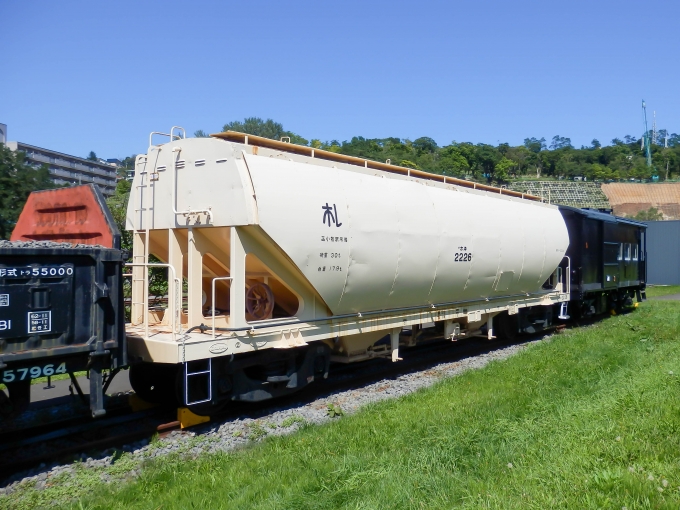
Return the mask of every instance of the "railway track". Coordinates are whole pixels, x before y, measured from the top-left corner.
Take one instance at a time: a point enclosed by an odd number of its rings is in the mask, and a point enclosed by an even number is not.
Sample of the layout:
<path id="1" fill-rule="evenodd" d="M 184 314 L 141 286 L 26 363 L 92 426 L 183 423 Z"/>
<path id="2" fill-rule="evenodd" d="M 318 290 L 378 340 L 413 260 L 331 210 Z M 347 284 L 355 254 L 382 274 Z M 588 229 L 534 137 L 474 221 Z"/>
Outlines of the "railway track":
<path id="1" fill-rule="evenodd" d="M 110 410 L 105 418 L 93 419 L 81 416 L 55 423 L 44 424 L 24 430 L 19 430 L 3 434 L 0 446 L 0 457 L 13 460 L 0 464 L 0 479 L 5 479 L 15 474 L 35 467 L 42 463 L 68 462 L 84 453 L 122 447 L 127 444 L 180 429 L 176 408 L 158 407 L 135 412 L 127 406 Z M 255 419 L 265 416 L 274 409 L 303 405 L 318 399 L 329 397 L 336 393 L 362 387 L 386 379 L 394 378 L 445 363 L 478 356 L 514 344 L 503 340 L 470 339 L 462 343 L 433 340 L 406 350 L 404 361 L 396 363 L 380 358 L 359 364 L 333 365 L 328 379 L 319 381 L 298 393 L 283 398 L 255 403 L 236 403 L 223 412 L 211 417 L 210 422 L 194 429 L 200 434 L 201 427 L 210 427 L 239 418 L 247 417 Z M 534 335 L 513 343 L 523 343 L 543 335 Z"/>

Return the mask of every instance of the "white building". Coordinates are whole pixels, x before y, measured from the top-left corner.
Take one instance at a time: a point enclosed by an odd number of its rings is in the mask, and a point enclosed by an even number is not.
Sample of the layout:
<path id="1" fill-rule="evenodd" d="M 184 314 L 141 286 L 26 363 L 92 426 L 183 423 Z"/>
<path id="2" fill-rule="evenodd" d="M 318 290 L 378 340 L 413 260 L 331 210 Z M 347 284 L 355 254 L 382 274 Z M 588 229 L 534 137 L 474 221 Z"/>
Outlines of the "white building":
<path id="1" fill-rule="evenodd" d="M 105 196 L 109 196 L 114 193 L 117 181 L 117 168 L 116 164 L 103 163 L 99 161 L 93 161 L 30 145 L 22 142 L 11 142 L 4 142 L 12 150 L 25 152 L 27 164 L 37 168 L 44 164 L 48 166 L 51 179 L 55 184 L 64 185 L 69 185 L 93 183 L 97 185 Z M 5 126 L 0 125 L 0 130 Z"/>

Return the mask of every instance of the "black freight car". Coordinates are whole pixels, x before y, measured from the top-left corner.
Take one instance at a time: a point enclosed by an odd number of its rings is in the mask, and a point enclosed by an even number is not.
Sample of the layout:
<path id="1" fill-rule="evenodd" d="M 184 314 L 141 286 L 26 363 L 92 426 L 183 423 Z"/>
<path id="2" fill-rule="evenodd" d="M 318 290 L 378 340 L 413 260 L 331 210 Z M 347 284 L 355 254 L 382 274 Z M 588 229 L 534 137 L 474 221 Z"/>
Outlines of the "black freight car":
<path id="1" fill-rule="evenodd" d="M 560 206 L 560 210 L 568 229 L 570 241 L 565 260 L 562 265 L 564 270 L 569 266 L 571 272 L 569 313 L 576 317 L 598 314 L 632 305 L 634 296 L 640 302 L 644 296 L 646 276 L 646 249 L 645 236 L 646 224 L 636 221 L 592 210 Z"/>
<path id="2" fill-rule="evenodd" d="M 34 193 L 30 196 L 12 236 L 14 242 L 0 241 L 0 380 L 7 388 L 9 397 L 0 389 L 0 403 L 18 412 L 29 404 L 31 379 L 61 374 L 70 374 L 73 385 L 81 396 L 85 398 L 73 373 L 87 370 L 89 379 L 89 404 L 94 417 L 105 414 L 103 398 L 108 383 L 120 368 L 127 365 L 127 346 L 125 339 L 122 269 L 127 254 L 120 250 L 120 233 L 99 191 L 92 185 Z"/>

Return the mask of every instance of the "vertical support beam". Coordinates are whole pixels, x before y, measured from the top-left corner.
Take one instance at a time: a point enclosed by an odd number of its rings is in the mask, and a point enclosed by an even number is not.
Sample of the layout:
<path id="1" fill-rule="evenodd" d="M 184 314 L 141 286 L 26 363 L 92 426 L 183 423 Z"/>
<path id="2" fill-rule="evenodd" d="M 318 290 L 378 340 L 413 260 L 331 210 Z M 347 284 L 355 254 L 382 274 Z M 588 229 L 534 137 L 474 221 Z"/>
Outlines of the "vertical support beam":
<path id="1" fill-rule="evenodd" d="M 452 341 L 457 341 L 460 334 L 460 324 L 451 320 L 444 320 L 444 331 L 445 331 L 444 335 L 446 339 L 450 339 Z"/>
<path id="2" fill-rule="evenodd" d="M 246 288 L 245 265 L 246 251 L 237 227 L 231 227 L 230 238 L 230 276 L 232 276 L 230 298 L 230 317 L 229 321 L 230 327 L 242 327 L 247 325 L 245 317 L 245 292 Z"/>
<path id="3" fill-rule="evenodd" d="M 180 239 L 175 229 L 168 229 L 168 264 L 174 268 L 175 275 L 180 281 L 179 289 L 176 289 L 176 284 L 173 280 L 172 272 L 168 270 L 168 314 L 174 314 L 176 328 L 178 331 L 181 323 L 182 291 L 183 265 L 183 254 Z M 168 325 L 172 324 L 172 317 L 167 316 L 165 321 Z"/>
<path id="4" fill-rule="evenodd" d="M 492 340 L 496 338 L 493 334 L 493 315 L 490 315 L 487 324 L 487 334 L 488 340 Z"/>
<path id="5" fill-rule="evenodd" d="M 408 344 L 409 347 L 415 346 L 418 333 L 419 329 L 420 331 L 421 325 L 419 324 L 413 324 L 411 327 L 411 337 Z"/>
<path id="6" fill-rule="evenodd" d="M 401 330 L 401 328 L 393 328 L 390 333 L 391 345 L 391 349 L 392 361 L 394 362 L 402 360 L 399 356 L 399 341 Z"/>
<path id="7" fill-rule="evenodd" d="M 188 229 L 188 248 L 187 252 L 188 260 L 188 326 L 191 327 L 197 326 L 203 323 L 203 314 L 202 309 L 203 303 L 202 294 L 203 290 L 202 285 L 202 275 L 203 271 L 202 260 L 202 253 L 200 249 L 200 243 L 199 239 L 200 233 L 190 226 Z"/>
<path id="8" fill-rule="evenodd" d="M 145 295 L 145 267 L 132 267 L 132 293 L 131 322 L 134 326 L 144 323 L 144 316 L 146 312 L 144 309 Z M 133 263 L 138 264 L 143 264 L 145 260 L 146 241 L 144 232 L 136 231 L 133 234 Z"/>

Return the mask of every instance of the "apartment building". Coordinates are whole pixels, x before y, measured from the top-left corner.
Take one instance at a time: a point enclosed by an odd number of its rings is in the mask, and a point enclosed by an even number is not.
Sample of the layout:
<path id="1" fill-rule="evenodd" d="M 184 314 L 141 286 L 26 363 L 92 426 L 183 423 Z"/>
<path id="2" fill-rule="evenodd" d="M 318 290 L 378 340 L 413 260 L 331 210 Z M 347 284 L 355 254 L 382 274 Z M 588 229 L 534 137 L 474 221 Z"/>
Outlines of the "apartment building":
<path id="1" fill-rule="evenodd" d="M 27 163 L 36 167 L 46 164 L 53 182 L 57 184 L 68 185 L 93 183 L 97 185 L 105 196 L 109 196 L 114 193 L 117 181 L 117 167 L 115 163 L 111 163 L 99 161 L 93 161 L 30 145 L 22 142 L 11 142 L 5 142 L 7 147 L 15 151 L 21 151 L 25 153 Z"/>

